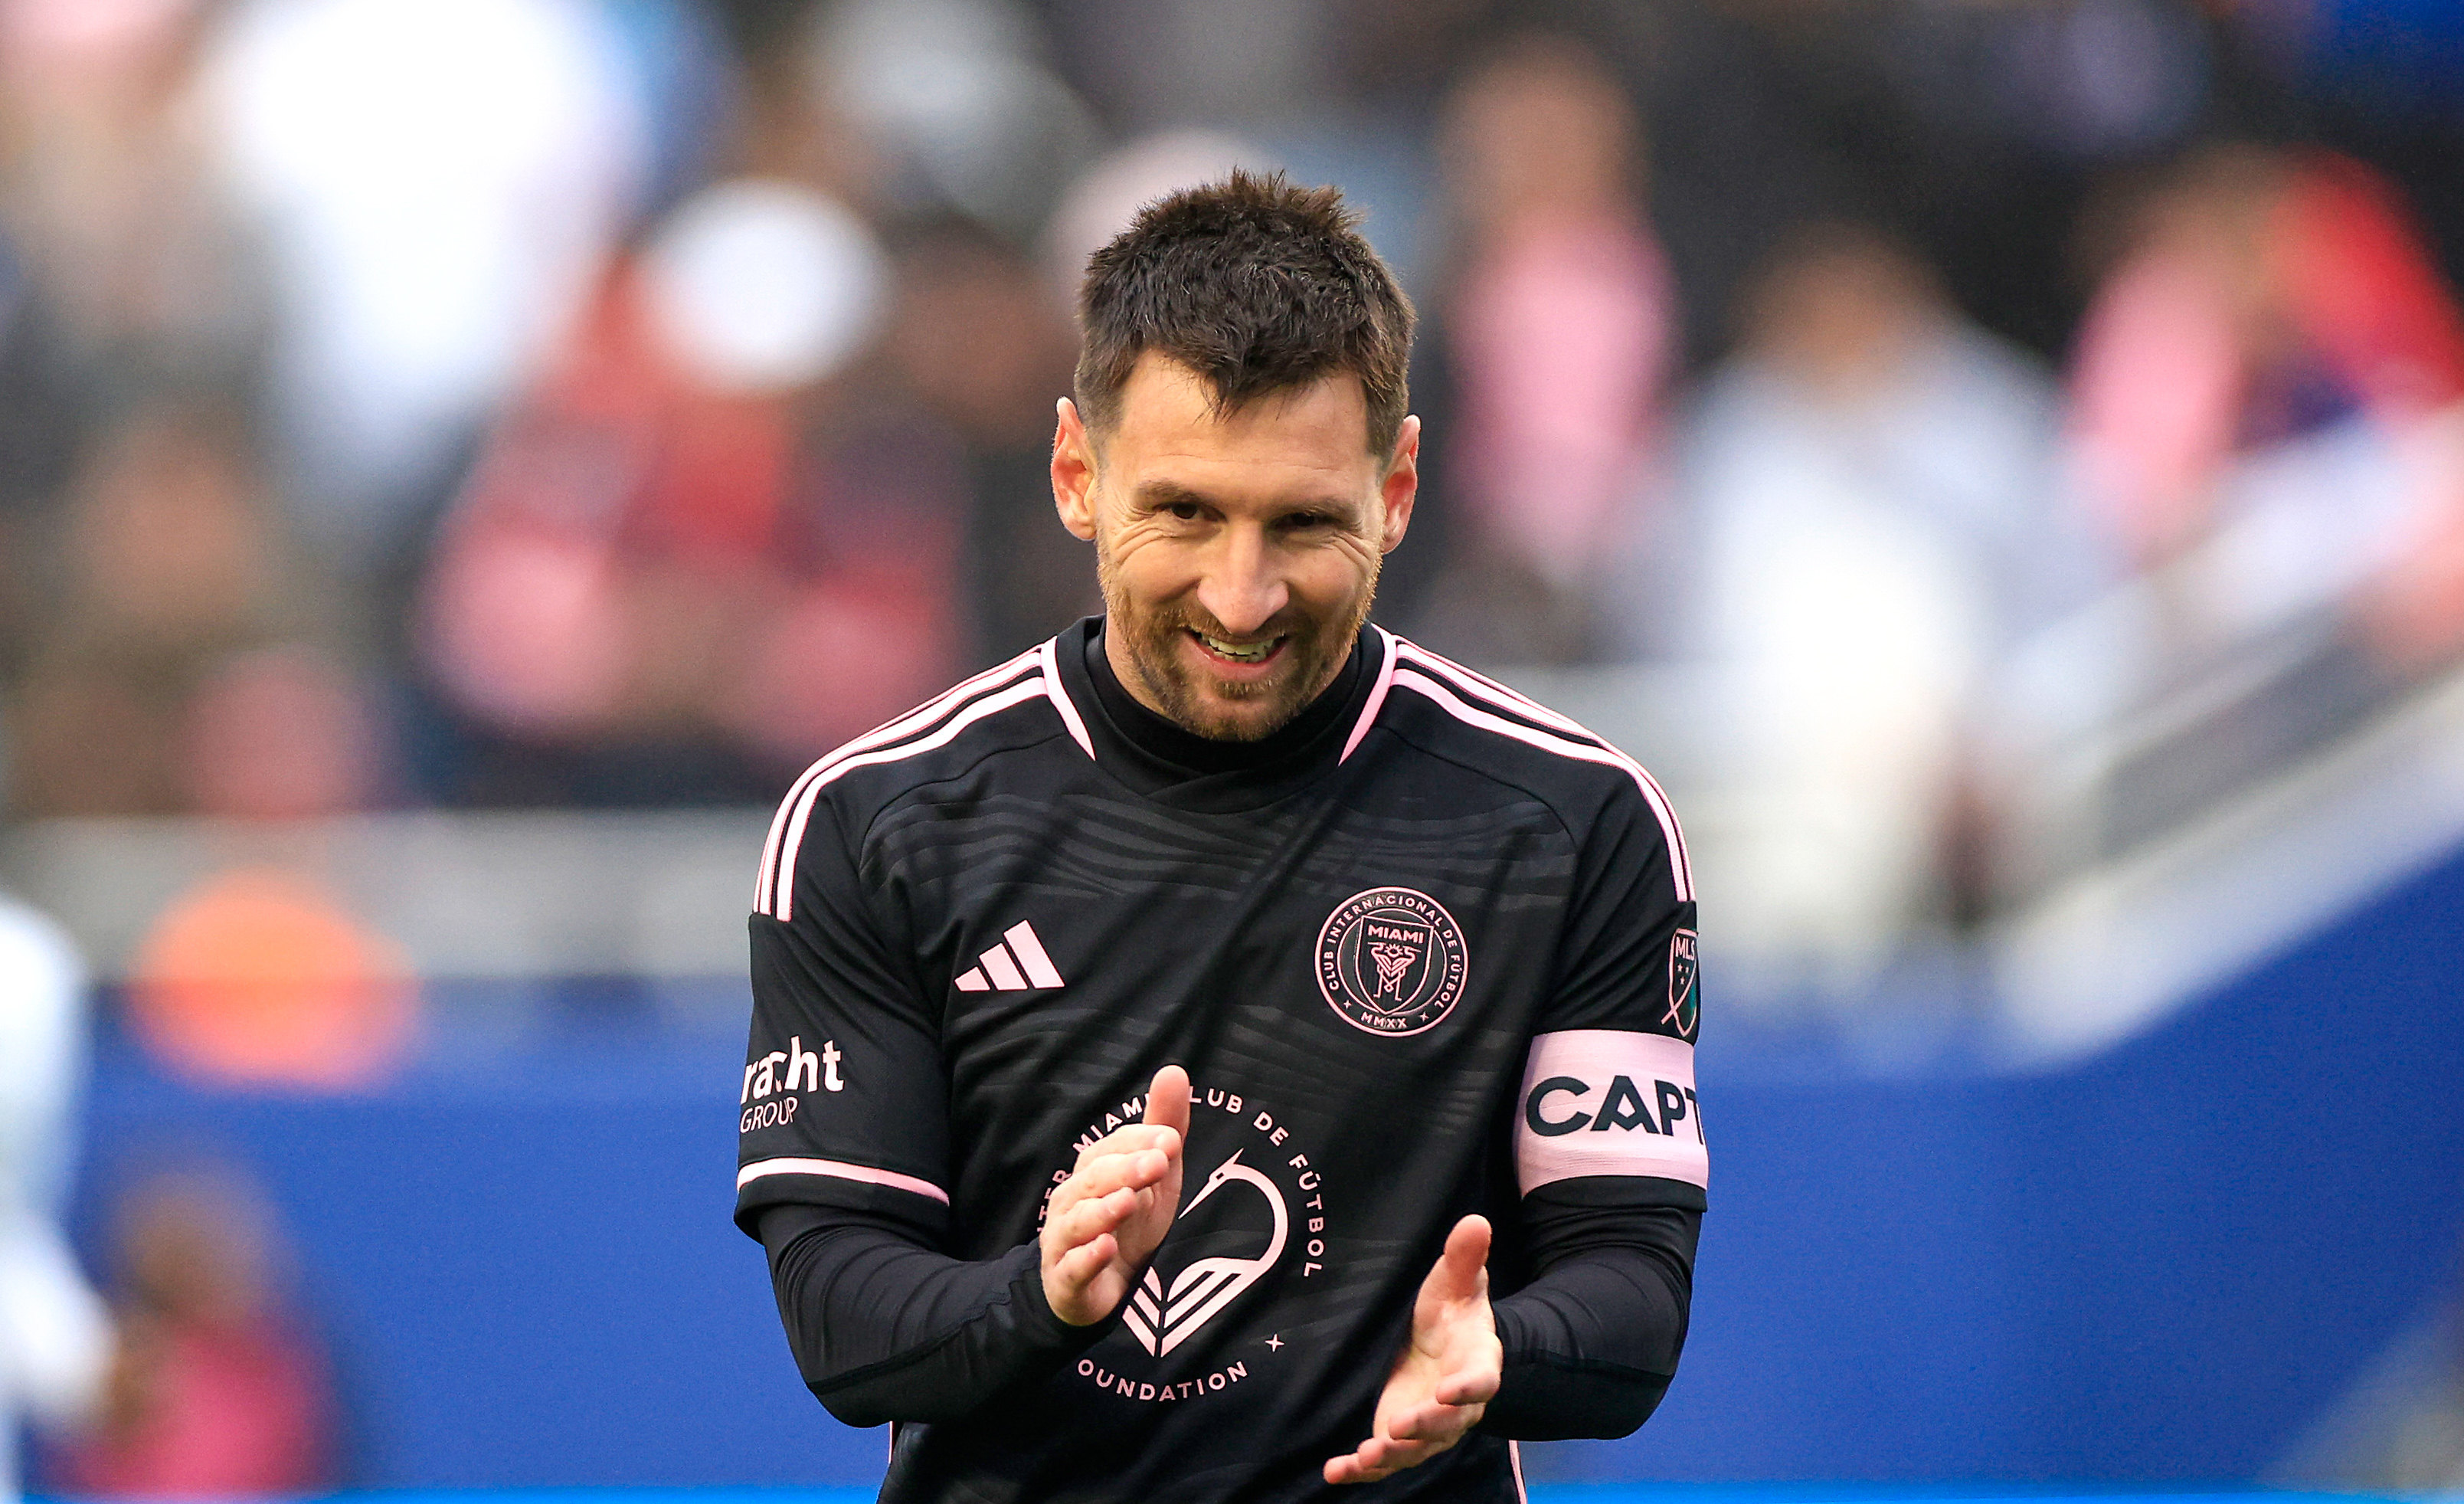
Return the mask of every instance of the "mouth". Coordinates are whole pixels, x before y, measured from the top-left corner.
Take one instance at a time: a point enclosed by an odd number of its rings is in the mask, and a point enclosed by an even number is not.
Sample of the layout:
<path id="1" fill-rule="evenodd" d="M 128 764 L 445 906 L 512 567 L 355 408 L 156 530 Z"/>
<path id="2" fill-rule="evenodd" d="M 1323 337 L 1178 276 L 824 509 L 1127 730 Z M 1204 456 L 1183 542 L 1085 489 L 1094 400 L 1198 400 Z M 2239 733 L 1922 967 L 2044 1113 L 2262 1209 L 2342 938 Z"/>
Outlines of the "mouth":
<path id="1" fill-rule="evenodd" d="M 1230 665 L 1256 667 L 1266 663 L 1277 656 L 1288 639 L 1288 635 L 1279 635 L 1246 643 L 1232 641 L 1186 629 L 1189 636 L 1210 656 Z"/>

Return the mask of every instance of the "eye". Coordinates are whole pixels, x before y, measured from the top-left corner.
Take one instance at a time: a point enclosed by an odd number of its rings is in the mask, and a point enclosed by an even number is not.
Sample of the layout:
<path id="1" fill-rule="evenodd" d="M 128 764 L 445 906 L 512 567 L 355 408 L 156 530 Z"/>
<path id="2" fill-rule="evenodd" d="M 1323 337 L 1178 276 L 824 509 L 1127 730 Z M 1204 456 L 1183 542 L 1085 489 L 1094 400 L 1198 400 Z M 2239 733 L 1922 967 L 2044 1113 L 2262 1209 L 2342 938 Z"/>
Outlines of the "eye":
<path id="1" fill-rule="evenodd" d="M 1186 500 L 1178 500 L 1167 504 L 1163 509 L 1169 516 L 1183 521 L 1196 521 L 1201 517 L 1201 508 L 1197 502 Z"/>

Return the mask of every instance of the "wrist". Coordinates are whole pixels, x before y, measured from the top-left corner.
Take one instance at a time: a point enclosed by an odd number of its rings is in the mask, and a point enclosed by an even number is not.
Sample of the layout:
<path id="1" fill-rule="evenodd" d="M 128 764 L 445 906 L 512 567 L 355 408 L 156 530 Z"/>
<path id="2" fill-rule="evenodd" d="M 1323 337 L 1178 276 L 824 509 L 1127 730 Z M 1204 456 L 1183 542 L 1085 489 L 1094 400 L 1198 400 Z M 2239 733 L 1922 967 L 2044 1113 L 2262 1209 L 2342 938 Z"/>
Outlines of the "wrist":
<path id="1" fill-rule="evenodd" d="M 1037 1340 L 1074 1351 L 1091 1344 L 1109 1331 L 1111 1316 L 1099 1316 L 1082 1324 L 1066 1319 L 1051 1297 L 1046 1281 L 1047 1272 L 1042 1269 L 1040 1255 L 1012 1283 L 1012 1295 L 1023 1327 L 1034 1336 Z"/>

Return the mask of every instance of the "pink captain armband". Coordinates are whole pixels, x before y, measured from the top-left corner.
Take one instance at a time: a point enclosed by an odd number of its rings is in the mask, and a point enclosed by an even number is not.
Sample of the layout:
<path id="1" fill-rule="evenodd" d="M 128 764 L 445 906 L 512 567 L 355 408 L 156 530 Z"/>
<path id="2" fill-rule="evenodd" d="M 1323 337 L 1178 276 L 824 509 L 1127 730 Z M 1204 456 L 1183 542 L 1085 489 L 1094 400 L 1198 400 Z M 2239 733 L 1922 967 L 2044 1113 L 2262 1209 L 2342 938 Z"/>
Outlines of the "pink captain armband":
<path id="1" fill-rule="evenodd" d="M 1583 1177 L 1657 1177 L 1707 1188 L 1707 1153 L 1695 1089 L 1694 1046 L 1678 1039 L 1640 1031 L 1580 1029 L 1542 1034 L 1533 1040 L 1522 1085 L 1515 1137 L 1519 1187 L 1526 1194 L 1545 1184 Z"/>

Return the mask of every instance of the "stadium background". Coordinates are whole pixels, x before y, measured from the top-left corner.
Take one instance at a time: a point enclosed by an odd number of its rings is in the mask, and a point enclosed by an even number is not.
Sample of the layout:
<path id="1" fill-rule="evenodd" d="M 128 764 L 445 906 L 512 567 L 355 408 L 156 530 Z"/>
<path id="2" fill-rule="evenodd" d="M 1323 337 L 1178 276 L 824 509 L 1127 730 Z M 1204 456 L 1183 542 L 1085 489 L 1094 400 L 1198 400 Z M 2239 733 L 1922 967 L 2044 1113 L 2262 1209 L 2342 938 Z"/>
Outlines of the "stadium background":
<path id="1" fill-rule="evenodd" d="M 1653 764 L 1686 815 L 1705 896 L 1704 1080 L 1719 1161 L 1684 1369 L 1657 1419 L 1628 1441 L 1529 1449 L 1535 1481 L 1818 1485 L 1760 1498 L 2150 1486 L 2464 1490 L 2464 12 L 2446 0 L 9 0 L 0 10 L 0 877 L 80 961 L 81 1055 L 41 1082 L 0 1069 L 0 1211 L 57 1218 L 124 1334 L 110 1382 L 34 1437 L 34 1486 L 81 1493 L 866 1484 L 884 1439 L 835 1426 L 796 1383 L 756 1248 L 728 1226 L 745 898 L 768 800 L 819 750 L 1089 609 L 1090 562 L 1050 519 L 1042 456 L 1068 368 L 1070 268 L 1143 198 L 1243 162 L 1345 187 L 1421 308 L 1427 489 L 1381 618 L 1579 717 Z"/>

